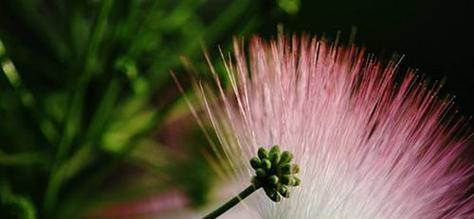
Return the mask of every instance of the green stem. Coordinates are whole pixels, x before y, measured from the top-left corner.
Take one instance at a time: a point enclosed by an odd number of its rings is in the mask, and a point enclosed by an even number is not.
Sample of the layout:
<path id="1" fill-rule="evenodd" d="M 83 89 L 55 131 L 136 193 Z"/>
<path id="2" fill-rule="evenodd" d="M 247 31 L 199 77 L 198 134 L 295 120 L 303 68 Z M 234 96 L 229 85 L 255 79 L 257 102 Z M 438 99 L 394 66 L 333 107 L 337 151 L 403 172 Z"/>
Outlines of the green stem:
<path id="1" fill-rule="evenodd" d="M 205 219 L 212 219 L 216 218 L 227 211 L 228 210 L 233 207 L 237 204 L 242 200 L 249 196 L 251 194 L 258 189 L 258 188 L 253 185 L 251 185 L 241 192 L 236 196 L 224 204 L 220 207 L 204 217 L 202 218 Z"/>

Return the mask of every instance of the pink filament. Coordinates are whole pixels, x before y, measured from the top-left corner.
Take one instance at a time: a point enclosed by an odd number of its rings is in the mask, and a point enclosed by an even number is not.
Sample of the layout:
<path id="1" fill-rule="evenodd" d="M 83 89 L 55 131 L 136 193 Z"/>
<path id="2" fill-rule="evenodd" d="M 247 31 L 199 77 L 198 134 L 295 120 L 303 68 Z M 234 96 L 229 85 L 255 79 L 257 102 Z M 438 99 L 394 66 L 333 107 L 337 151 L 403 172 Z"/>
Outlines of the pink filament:
<path id="1" fill-rule="evenodd" d="M 234 57 L 225 62 L 226 72 L 231 85 L 229 91 L 224 88 L 214 69 L 212 69 L 218 86 L 217 100 L 223 105 L 215 107 L 214 97 L 205 86 L 199 85 L 204 106 L 223 149 L 216 149 L 219 159 L 232 165 L 228 176 L 242 181 L 243 189 L 253 173 L 247 161 L 256 153 L 258 147 L 276 144 L 294 153 L 296 161 L 302 168 L 302 185 L 292 191 L 293 197 L 278 204 L 272 204 L 262 193 L 246 201 L 263 218 L 390 218 L 398 219 L 473 218 L 474 200 L 466 195 L 472 171 L 470 167 L 459 161 L 460 155 L 467 146 L 471 136 L 464 128 L 465 122 L 453 113 L 451 100 L 436 97 L 440 86 L 429 87 L 412 71 L 400 76 L 397 62 L 383 63 L 354 46 L 347 48 L 314 38 L 302 37 L 286 38 L 282 36 L 268 43 L 257 37 L 251 41 L 248 56 L 239 42 L 234 42 Z"/>

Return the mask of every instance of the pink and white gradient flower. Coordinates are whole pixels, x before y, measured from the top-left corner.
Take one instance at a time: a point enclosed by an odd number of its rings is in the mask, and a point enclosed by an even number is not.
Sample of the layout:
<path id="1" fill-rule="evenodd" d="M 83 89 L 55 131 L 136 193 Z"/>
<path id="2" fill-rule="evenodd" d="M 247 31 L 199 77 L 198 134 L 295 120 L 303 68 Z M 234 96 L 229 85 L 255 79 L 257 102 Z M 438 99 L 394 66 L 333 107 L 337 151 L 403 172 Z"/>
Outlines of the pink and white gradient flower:
<path id="1" fill-rule="evenodd" d="M 218 94 L 216 98 L 203 85 L 199 86 L 202 102 L 218 137 L 221 148 L 215 148 L 220 160 L 230 164 L 231 170 L 227 176 L 241 183 L 241 189 L 249 185 L 253 170 L 247 161 L 256 154 L 258 147 L 276 145 L 293 152 L 295 161 L 301 165 L 301 185 L 291 190 L 291 197 L 278 203 L 271 202 L 261 190 L 244 200 L 247 207 L 262 218 L 375 219 L 397 219 L 474 218 L 474 201 L 466 192 L 471 185 L 468 181 L 473 172 L 471 168 L 459 160 L 460 155 L 467 146 L 471 136 L 464 128 L 465 123 L 454 115 L 451 100 L 436 97 L 439 86 L 429 87 L 412 71 L 399 75 L 397 62 L 382 63 L 358 47 L 342 47 L 317 38 L 295 37 L 289 39 L 282 36 L 267 43 L 257 36 L 251 41 L 247 57 L 244 47 L 236 40 L 234 44 L 234 56 L 224 63 L 231 86 L 229 90 L 223 88 L 216 72 L 212 69 L 217 82 Z"/>

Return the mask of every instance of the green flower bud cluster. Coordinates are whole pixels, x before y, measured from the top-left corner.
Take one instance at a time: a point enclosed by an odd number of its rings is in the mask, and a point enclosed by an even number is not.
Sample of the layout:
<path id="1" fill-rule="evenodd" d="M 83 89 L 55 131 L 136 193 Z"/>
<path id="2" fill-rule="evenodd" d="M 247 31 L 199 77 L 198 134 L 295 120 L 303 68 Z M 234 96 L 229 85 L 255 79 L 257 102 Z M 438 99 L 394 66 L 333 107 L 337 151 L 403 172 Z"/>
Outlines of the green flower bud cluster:
<path id="1" fill-rule="evenodd" d="M 252 179 L 252 184 L 257 188 L 262 187 L 269 198 L 275 202 L 279 202 L 282 196 L 289 199 L 289 188 L 290 186 L 294 187 L 299 185 L 301 181 L 295 176 L 299 171 L 299 165 L 291 163 L 293 156 L 290 152 L 286 151 L 280 153 L 279 145 L 275 145 L 268 151 L 262 147 L 259 148 L 257 157 L 254 157 L 249 161 L 256 174 Z"/>

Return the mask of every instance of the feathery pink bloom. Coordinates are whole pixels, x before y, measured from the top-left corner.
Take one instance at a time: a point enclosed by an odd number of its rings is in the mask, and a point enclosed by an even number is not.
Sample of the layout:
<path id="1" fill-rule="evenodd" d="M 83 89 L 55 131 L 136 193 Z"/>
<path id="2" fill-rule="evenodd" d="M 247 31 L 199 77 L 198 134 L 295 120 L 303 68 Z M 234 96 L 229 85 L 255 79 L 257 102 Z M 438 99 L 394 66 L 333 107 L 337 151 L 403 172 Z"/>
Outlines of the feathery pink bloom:
<path id="1" fill-rule="evenodd" d="M 334 219 L 338 218 L 383 219 L 397 219 L 474 218 L 474 202 L 466 193 L 470 185 L 468 179 L 472 174 L 472 169 L 459 160 L 460 155 L 467 146 L 470 136 L 463 127 L 465 123 L 454 115 L 451 100 L 436 98 L 440 86 L 429 87 L 411 71 L 403 75 L 400 81 L 397 62 L 384 64 L 357 47 L 342 47 L 322 40 L 294 37 L 290 40 L 282 36 L 267 43 L 256 37 L 251 42 L 247 57 L 241 43 L 235 41 L 233 59 L 229 58 L 225 64 L 231 90 L 225 91 L 216 73 L 212 68 L 219 90 L 217 99 L 222 105 L 216 106 L 213 97 L 204 86 L 200 86 L 203 104 L 213 125 L 222 148 L 217 150 L 220 161 L 229 162 L 232 170 L 228 176 L 242 184 L 241 189 L 247 186 L 253 173 L 248 161 L 261 146 L 279 145 L 282 149 L 294 152 L 295 162 L 301 165 L 301 186 L 292 189 L 290 198 L 277 203 L 270 201 L 261 190 L 244 200 L 245 204 L 262 218 L 309 218 Z"/>

